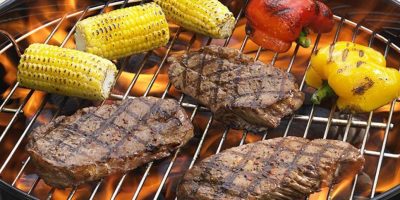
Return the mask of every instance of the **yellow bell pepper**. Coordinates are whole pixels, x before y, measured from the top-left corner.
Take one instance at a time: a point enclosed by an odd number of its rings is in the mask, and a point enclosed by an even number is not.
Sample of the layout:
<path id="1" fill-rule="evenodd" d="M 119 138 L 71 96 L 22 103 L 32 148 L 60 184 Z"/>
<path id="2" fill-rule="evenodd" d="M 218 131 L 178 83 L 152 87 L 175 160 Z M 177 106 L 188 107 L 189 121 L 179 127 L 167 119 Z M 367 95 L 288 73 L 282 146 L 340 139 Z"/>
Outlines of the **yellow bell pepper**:
<path id="1" fill-rule="evenodd" d="M 306 83 L 310 86 L 318 89 L 311 99 L 314 103 L 319 104 L 323 98 L 336 94 L 338 98 L 337 103 L 338 108 L 343 111 L 349 111 L 353 113 L 360 112 L 368 112 L 380 107 L 388 103 L 400 95 L 400 74 L 396 69 L 390 68 L 386 68 L 386 61 L 383 55 L 374 49 L 350 42 L 338 42 L 334 44 L 318 50 L 311 56 L 311 65 L 309 69 L 306 73 Z"/>

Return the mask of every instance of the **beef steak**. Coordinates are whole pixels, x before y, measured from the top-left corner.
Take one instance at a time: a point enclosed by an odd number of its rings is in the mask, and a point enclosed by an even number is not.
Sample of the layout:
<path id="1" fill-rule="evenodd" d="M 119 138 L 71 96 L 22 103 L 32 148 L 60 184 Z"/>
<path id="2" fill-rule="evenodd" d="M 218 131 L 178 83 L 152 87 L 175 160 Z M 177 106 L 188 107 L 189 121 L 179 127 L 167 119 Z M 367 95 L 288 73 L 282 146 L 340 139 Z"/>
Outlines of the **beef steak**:
<path id="1" fill-rule="evenodd" d="M 292 113 L 302 105 L 304 98 L 304 94 L 299 90 L 294 78 L 291 74 L 282 71 L 276 68 L 271 65 L 267 65 L 259 61 L 254 61 L 251 57 L 244 55 L 237 50 L 223 47 L 213 46 L 207 46 L 197 52 L 191 52 L 180 57 L 170 57 L 169 77 L 173 85 L 184 93 L 196 99 L 202 104 L 210 108 L 214 114 L 216 119 L 229 125 L 234 128 L 245 129 L 258 132 L 266 130 L 267 127 L 277 127 L 283 117 Z"/>
<path id="2" fill-rule="evenodd" d="M 285 200 L 294 199 L 303 199 L 308 195 L 319 190 L 322 187 L 327 186 L 348 176 L 353 176 L 361 170 L 364 163 L 364 159 L 357 149 L 351 145 L 345 142 L 334 140 L 327 140 L 319 139 L 311 141 L 307 139 L 295 137 L 287 137 L 261 141 L 229 149 L 205 159 L 197 164 L 185 174 L 177 190 L 177 195 L 179 200 L 201 200 L 224 199 L 228 200 L 251 199 L 280 199 Z"/>
<path id="3" fill-rule="evenodd" d="M 71 116 L 60 116 L 48 124 L 34 129 L 28 139 L 27 150 L 31 157 L 39 175 L 47 184 L 61 188 L 79 185 L 85 182 L 96 180 L 116 172 L 124 172 L 138 167 L 148 162 L 168 156 L 176 149 L 184 144 L 193 137 L 193 127 L 184 110 L 175 100 L 170 99 L 166 100 L 153 97 L 141 97 L 98 107 L 91 107 L 80 110 Z"/>

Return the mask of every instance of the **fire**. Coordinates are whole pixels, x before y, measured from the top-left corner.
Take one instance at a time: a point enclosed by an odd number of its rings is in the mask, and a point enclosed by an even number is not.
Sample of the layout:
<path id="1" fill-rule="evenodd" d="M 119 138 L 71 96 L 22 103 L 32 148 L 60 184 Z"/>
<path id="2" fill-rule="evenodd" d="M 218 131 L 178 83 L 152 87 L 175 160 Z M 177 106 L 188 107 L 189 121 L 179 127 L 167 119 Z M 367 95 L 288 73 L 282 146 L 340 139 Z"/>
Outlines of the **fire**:
<path id="1" fill-rule="evenodd" d="M 130 92 L 130 95 L 136 96 L 140 96 L 143 95 L 153 77 L 153 76 L 152 72 L 148 74 L 140 74 L 136 83 Z M 124 93 L 128 88 L 135 75 L 134 73 L 126 72 L 122 72 L 116 84 L 116 88 Z M 151 92 L 155 94 L 159 94 L 163 92 L 166 88 L 166 86 L 168 82 L 168 78 L 166 74 L 160 74 L 157 78 L 152 88 L 151 87 Z"/>
<path id="2" fill-rule="evenodd" d="M 340 199 L 340 196 L 344 196 L 351 190 L 353 181 L 353 177 L 348 177 L 340 182 L 340 183 L 335 186 L 332 192 L 332 195 L 330 196 Z"/>
<path id="3" fill-rule="evenodd" d="M 329 188 L 325 187 L 326 188 L 322 188 L 320 192 L 311 194 L 309 199 L 312 200 L 326 200 L 329 192 Z"/>
<path id="4" fill-rule="evenodd" d="M 10 58 L 5 54 L 1 54 L 0 57 L 0 62 L 4 68 L 4 69 L 6 73 L 4 77 L 3 76 L 3 81 L 9 85 L 11 85 L 16 81 L 16 77 L 17 69 L 15 63 L 13 62 L 11 58 Z M 4 95 L 3 96 L 4 98 Z"/>
<path id="5" fill-rule="evenodd" d="M 400 176 L 400 169 L 397 167 L 393 167 L 395 166 L 399 166 L 400 164 L 400 162 L 399 161 L 395 159 L 391 159 L 391 160 L 388 165 L 385 165 L 382 170 L 382 172 L 387 172 L 380 177 L 379 182 L 377 189 L 377 192 L 384 192 L 390 189 L 391 189 L 399 184 Z"/>
<path id="6" fill-rule="evenodd" d="M 43 99 L 44 99 L 45 93 L 40 91 L 35 91 L 31 97 L 26 104 L 23 110 L 26 116 L 29 117 L 30 117 L 35 114 L 35 113 L 38 109 Z"/>

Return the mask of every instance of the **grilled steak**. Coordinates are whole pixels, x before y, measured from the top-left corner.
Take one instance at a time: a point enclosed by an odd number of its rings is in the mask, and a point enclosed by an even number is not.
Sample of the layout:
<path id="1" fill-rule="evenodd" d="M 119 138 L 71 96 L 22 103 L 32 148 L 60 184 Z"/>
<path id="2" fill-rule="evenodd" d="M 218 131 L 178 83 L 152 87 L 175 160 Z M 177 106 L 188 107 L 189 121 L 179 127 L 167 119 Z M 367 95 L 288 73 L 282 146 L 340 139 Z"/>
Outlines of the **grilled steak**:
<path id="1" fill-rule="evenodd" d="M 85 182 L 95 180 L 116 172 L 124 172 L 135 168 L 153 160 L 160 159 L 170 155 L 172 151 L 185 144 L 193 135 L 193 127 L 184 110 L 176 101 L 171 99 L 165 100 L 152 97 L 141 97 L 109 105 L 85 108 L 70 116 L 60 116 L 47 125 L 34 129 L 29 137 L 27 149 L 39 174 L 47 184 L 61 188 L 79 185 Z"/>
<path id="2" fill-rule="evenodd" d="M 197 52 L 193 52 L 186 54 L 179 58 L 175 57 L 170 57 L 168 61 L 172 63 L 169 69 L 169 77 L 173 85 L 184 93 L 196 99 L 202 104 L 210 108 L 214 114 L 216 119 L 229 125 L 234 128 L 245 129 L 257 132 L 266 130 L 266 127 L 276 127 L 279 125 L 281 118 L 292 113 L 302 105 L 304 98 L 304 94 L 299 90 L 294 78 L 291 74 L 282 71 L 270 65 L 267 65 L 259 61 L 255 61 L 250 57 L 242 54 L 237 50 L 223 47 L 213 46 L 208 46 Z"/>
<path id="3" fill-rule="evenodd" d="M 285 138 L 277 138 L 249 144 L 229 149 L 219 154 L 209 157 L 197 164 L 184 175 L 183 179 L 178 187 L 177 193 L 178 199 L 183 200 L 193 199 L 200 200 L 223 199 L 231 200 L 242 199 L 280 199 L 284 200 L 295 199 L 303 199 L 307 195 L 317 191 L 322 187 L 327 186 L 348 176 L 353 176 L 362 169 L 364 163 L 364 159 L 357 149 L 345 142 L 332 140 L 325 140 L 319 139 L 311 141 L 303 138 L 291 137 Z"/>

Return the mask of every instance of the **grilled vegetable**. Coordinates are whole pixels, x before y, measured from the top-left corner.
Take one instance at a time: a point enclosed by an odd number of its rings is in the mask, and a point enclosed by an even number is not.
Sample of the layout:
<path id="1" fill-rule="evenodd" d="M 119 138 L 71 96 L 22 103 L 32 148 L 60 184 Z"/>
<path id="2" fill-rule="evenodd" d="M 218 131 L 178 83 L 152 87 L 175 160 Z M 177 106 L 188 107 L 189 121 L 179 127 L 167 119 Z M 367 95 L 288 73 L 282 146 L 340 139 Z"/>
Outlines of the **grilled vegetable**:
<path id="1" fill-rule="evenodd" d="M 116 10 L 104 14 L 91 17 L 81 21 L 77 25 L 75 36 L 77 49 L 95 54 L 108 59 L 118 59 L 133 54 L 143 52 L 163 46 L 169 41 L 169 28 L 164 14 L 159 6 L 154 3 L 148 3 L 142 5 Z"/>
<path id="2" fill-rule="evenodd" d="M 311 62 L 311 66 L 306 75 L 306 83 L 311 86 L 319 89 L 312 98 L 313 102 L 318 104 L 322 99 L 335 93 L 338 97 L 337 105 L 339 109 L 349 111 L 354 113 L 359 112 L 369 112 L 386 104 L 400 95 L 400 73 L 396 70 L 392 68 L 386 68 L 386 62 L 384 56 L 380 53 L 371 48 L 349 42 L 339 42 L 333 45 L 318 50 L 316 54 L 312 55 Z"/>
<path id="3" fill-rule="evenodd" d="M 215 38 L 226 38 L 230 36 L 233 30 L 235 24 L 235 20 L 233 14 L 221 3 L 217 0 L 154 0 L 157 4 L 161 6 L 168 18 L 174 21 L 179 25 L 189 30 L 196 32 Z"/>
<path id="4" fill-rule="evenodd" d="M 115 80 L 115 76 L 117 72 L 116 67 L 112 62 L 103 58 L 87 53 L 75 50 L 69 49 L 43 44 L 31 44 L 25 51 L 21 58 L 18 68 L 18 80 L 22 86 L 26 87 L 63 95 L 79 97 L 92 100 L 102 100 L 108 97 L 112 86 Z"/>
<path id="5" fill-rule="evenodd" d="M 330 32 L 334 25 L 333 15 L 330 9 L 323 3 L 319 1 L 311 0 L 250 0 L 246 10 L 247 23 L 246 30 L 254 42 L 263 47 L 278 52 L 286 52 L 291 46 L 293 41 L 297 41 L 301 46 L 306 47 L 310 46 L 310 40 L 306 38 L 307 32 L 307 28 L 309 28 L 315 32 L 321 33 Z"/>

